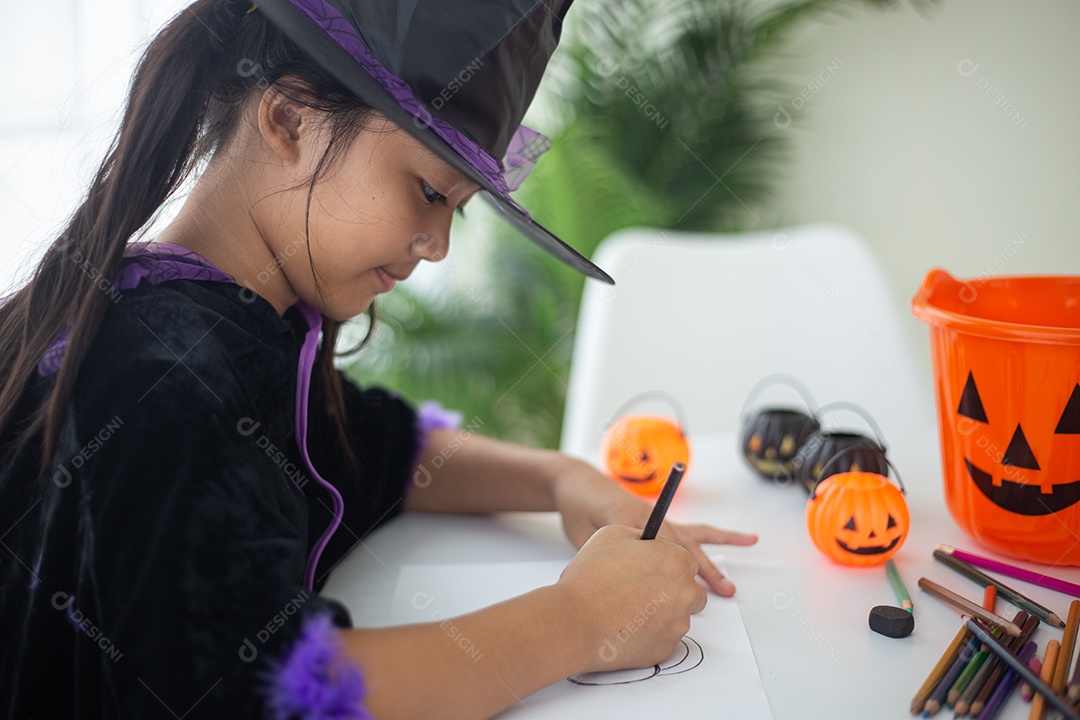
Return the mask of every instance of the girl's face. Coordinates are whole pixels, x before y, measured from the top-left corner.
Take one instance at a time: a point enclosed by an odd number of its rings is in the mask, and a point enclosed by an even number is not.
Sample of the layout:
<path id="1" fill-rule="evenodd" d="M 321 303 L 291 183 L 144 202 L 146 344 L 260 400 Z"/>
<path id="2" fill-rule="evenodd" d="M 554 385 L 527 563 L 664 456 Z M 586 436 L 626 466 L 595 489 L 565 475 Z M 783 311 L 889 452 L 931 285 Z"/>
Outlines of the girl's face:
<path id="1" fill-rule="evenodd" d="M 396 282 L 407 278 L 421 260 L 438 261 L 447 256 L 452 215 L 479 187 L 431 153 L 407 133 L 379 115 L 370 121 L 330 170 L 319 179 L 311 196 L 308 231 L 305 235 L 308 179 L 312 176 L 330 138 L 326 127 L 319 124 L 319 116 L 300 109 L 299 126 L 293 110 L 291 135 L 276 137 L 278 159 L 287 161 L 265 171 L 270 177 L 250 210 L 273 256 L 277 270 L 294 293 L 334 320 L 344 320 L 365 312 L 377 294 L 390 291 Z M 304 237 L 310 240 L 310 263 Z M 282 121 L 289 132 L 289 114 Z M 311 266 L 319 279 L 317 288 Z"/>

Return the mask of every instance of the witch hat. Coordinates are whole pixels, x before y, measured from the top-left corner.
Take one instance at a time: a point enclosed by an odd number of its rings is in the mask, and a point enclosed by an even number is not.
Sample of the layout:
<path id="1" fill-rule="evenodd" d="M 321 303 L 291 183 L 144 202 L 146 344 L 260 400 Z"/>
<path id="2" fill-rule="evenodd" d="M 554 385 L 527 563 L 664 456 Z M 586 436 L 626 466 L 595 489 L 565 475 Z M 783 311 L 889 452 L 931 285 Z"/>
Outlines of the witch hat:
<path id="1" fill-rule="evenodd" d="M 561 261 L 588 276 L 615 284 L 609 275 L 534 220 L 524 208 L 510 196 L 550 144 L 544 136 L 520 124 L 560 37 L 563 19 L 573 0 L 258 0 L 257 9 L 361 99 L 411 135 L 470 180 L 481 186 L 482 194 L 515 227 Z"/>

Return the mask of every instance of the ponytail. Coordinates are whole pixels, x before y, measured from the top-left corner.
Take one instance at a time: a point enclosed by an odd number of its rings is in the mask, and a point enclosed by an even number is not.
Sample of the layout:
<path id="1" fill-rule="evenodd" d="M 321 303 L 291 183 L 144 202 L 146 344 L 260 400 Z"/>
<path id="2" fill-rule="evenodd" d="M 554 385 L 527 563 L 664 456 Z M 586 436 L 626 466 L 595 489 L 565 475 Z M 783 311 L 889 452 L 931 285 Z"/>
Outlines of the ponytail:
<path id="1" fill-rule="evenodd" d="M 47 471 L 56 447 L 79 369 L 115 295 L 110 282 L 120 268 L 127 242 L 141 229 L 140 240 L 155 214 L 203 158 L 225 146 L 237 130 L 247 97 L 275 83 L 292 99 L 332 115 L 332 137 L 309 186 L 308 204 L 319 173 L 325 172 L 371 115 L 368 108 L 256 11 L 249 13 L 250 0 L 199 0 L 175 15 L 144 51 L 133 76 L 121 124 L 83 200 L 58 238 L 51 243 L 27 284 L 0 304 L 0 437 L 11 441 L 0 453 L 42 432 L 39 478 Z M 339 421 L 339 445 L 352 468 L 357 464 L 347 446 L 342 388 L 331 360 L 340 323 L 324 321 L 324 342 L 317 371 L 324 404 Z M 43 354 L 63 331 L 69 337 L 62 364 L 42 403 L 21 421 L 22 400 Z M 292 97 L 304 93 L 286 74 L 300 80 L 303 88 L 314 88 L 318 97 Z"/>

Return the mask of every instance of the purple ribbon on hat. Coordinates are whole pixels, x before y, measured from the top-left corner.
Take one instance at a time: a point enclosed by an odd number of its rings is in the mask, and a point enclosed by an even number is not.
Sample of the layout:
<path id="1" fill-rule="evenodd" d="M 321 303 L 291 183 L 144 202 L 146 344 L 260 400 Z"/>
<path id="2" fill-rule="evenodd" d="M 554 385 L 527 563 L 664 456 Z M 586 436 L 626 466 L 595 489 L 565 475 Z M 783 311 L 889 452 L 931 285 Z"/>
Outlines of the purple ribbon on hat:
<path id="1" fill-rule="evenodd" d="M 511 138 L 504 161 L 506 182 L 511 191 L 516 190 L 531 172 L 539 158 L 551 148 L 551 140 L 544 135 L 521 124 L 515 133 Z"/>
<path id="2" fill-rule="evenodd" d="M 234 278 L 216 267 L 209 260 L 185 247 L 163 242 L 147 243 L 131 243 L 125 250 L 126 257 L 114 280 L 113 287 L 119 290 L 133 289 L 145 280 L 155 285 L 171 280 L 182 279 L 227 282 L 239 285 Z M 311 462 L 306 445 L 310 383 L 322 327 L 322 315 L 304 300 L 297 300 L 296 305 L 308 323 L 308 329 L 300 353 L 297 372 L 295 423 L 296 441 L 305 465 L 312 476 L 332 497 L 334 508 L 331 522 L 310 551 L 305 570 L 304 585 L 307 590 L 313 590 L 314 574 L 320 557 L 331 537 L 340 525 L 345 504 L 338 490 L 318 473 Z M 59 370 L 69 341 L 69 328 L 65 327 L 38 363 L 38 374 L 46 376 Z M 293 482 L 303 494 L 303 489 L 293 478 Z"/>
<path id="3" fill-rule="evenodd" d="M 473 140 L 446 122 L 434 116 L 423 102 L 416 97 L 410 86 L 383 66 L 371 52 L 352 24 L 324 0 L 290 0 L 309 17 L 337 44 L 349 53 L 366 72 L 379 83 L 388 94 L 421 125 L 428 127 L 488 180 L 491 185 L 509 200 L 509 192 L 517 189 L 528 175 L 540 156 L 550 148 L 550 140 L 538 132 L 521 124 L 510 141 L 504 161 L 500 162 Z M 513 203 L 528 216 L 524 209 Z"/>

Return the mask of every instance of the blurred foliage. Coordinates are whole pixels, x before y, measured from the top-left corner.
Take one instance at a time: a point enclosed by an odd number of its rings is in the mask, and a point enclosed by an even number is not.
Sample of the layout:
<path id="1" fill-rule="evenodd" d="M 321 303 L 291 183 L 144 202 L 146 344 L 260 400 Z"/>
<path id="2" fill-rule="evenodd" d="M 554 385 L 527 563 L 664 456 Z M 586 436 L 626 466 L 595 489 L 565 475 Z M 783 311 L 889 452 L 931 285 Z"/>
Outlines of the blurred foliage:
<path id="1" fill-rule="evenodd" d="M 771 75 L 763 61 L 777 54 L 797 29 L 814 18 L 865 7 L 891 8 L 891 0 L 807 0 L 775 3 L 707 0 L 592 0 L 575 4 L 564 27 L 560 48 L 551 62 L 537 101 L 549 104 L 564 124 L 552 137 L 552 146 L 515 196 L 543 224 L 589 258 L 603 238 L 620 229 L 634 226 L 713 231 L 747 230 L 757 219 L 751 208 L 765 201 L 782 163 L 785 137 L 773 120 L 779 103 L 791 97 L 793 84 Z M 584 278 L 552 258 L 471 202 L 468 220 L 455 226 L 455 238 L 466 232 L 469 246 L 479 241 L 483 249 L 435 293 L 418 294 L 403 286 L 379 300 L 377 328 L 369 346 L 346 362 L 346 373 L 361 383 L 390 386 L 415 402 L 431 398 L 460 411 L 485 434 L 536 446 L 558 447 L 575 325 Z"/>

